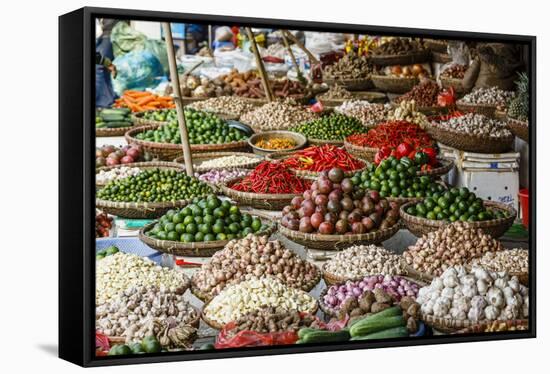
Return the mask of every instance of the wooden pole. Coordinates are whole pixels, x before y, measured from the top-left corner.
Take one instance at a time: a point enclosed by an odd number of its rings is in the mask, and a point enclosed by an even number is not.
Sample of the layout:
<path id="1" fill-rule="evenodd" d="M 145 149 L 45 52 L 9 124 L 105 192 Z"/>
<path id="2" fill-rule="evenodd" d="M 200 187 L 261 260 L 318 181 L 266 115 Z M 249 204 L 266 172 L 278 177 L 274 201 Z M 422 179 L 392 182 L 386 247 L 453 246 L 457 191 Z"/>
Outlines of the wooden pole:
<path id="1" fill-rule="evenodd" d="M 174 100 L 176 108 L 182 146 L 186 172 L 189 177 L 194 175 L 191 151 L 190 149 L 187 129 L 186 125 L 183 105 L 181 97 L 181 93 L 179 77 L 177 70 L 176 58 L 174 48 L 170 23 L 164 21 L 162 24 L 165 36 L 171 81 L 174 94 Z"/>
<path id="2" fill-rule="evenodd" d="M 212 31 L 212 25 L 208 25 L 208 52 L 210 56 L 210 57 L 214 58 L 213 52 L 212 49 L 212 36 L 213 38 Z"/>
<path id="3" fill-rule="evenodd" d="M 303 79 L 303 77 L 298 64 L 295 57 L 287 38 L 284 32 L 281 32 L 284 44 L 288 51 L 291 58 L 293 64 L 297 72 L 297 76 L 299 80 Z"/>
<path id="4" fill-rule="evenodd" d="M 294 35 L 287 30 L 282 30 L 283 33 L 301 49 L 306 53 L 312 64 L 319 64 L 319 60 L 298 40 Z"/>
<path id="5" fill-rule="evenodd" d="M 255 58 L 256 64 L 260 74 L 262 81 L 262 83 L 268 103 L 273 101 L 273 94 L 272 94 L 267 75 L 267 73 L 263 64 L 254 36 L 250 27 L 246 27 L 247 34 L 250 41 Z"/>

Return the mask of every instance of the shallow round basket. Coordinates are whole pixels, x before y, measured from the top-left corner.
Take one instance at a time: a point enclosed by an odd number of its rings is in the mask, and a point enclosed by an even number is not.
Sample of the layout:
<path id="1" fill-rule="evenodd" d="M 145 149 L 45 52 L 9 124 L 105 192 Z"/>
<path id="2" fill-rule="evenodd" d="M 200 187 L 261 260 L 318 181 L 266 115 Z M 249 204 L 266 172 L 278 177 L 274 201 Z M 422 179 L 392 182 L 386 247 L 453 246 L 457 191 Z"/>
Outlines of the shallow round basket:
<path id="1" fill-rule="evenodd" d="M 127 218 L 133 218 L 148 219 L 157 218 L 165 214 L 168 210 L 183 207 L 188 204 L 189 200 L 182 200 L 167 202 L 146 203 L 124 202 L 114 202 L 96 198 L 95 207 L 107 213 L 116 216 Z"/>
<path id="2" fill-rule="evenodd" d="M 456 334 L 492 333 L 496 332 L 487 332 L 485 331 L 491 324 L 496 323 L 504 323 L 506 326 L 506 330 L 497 332 L 522 331 L 513 329 L 516 328 L 529 329 L 529 319 L 518 319 L 514 320 L 507 320 L 489 321 L 485 321 L 478 323 L 472 325 L 454 332 Z"/>
<path id="3" fill-rule="evenodd" d="M 493 209 L 497 209 L 505 212 L 509 215 L 505 218 L 482 221 L 470 222 L 463 222 L 469 227 L 476 229 L 481 229 L 486 233 L 490 235 L 494 238 L 499 238 L 511 227 L 517 215 L 516 210 L 508 205 L 492 201 L 485 200 L 483 203 L 485 208 Z M 422 236 L 450 224 L 451 222 L 440 220 L 431 220 L 424 218 L 411 215 L 406 213 L 406 209 L 415 203 L 413 202 L 400 206 L 400 214 L 401 220 L 406 228 L 417 237 Z"/>
<path id="4" fill-rule="evenodd" d="M 432 315 L 428 315 L 423 313 L 421 315 L 421 320 L 433 328 L 442 332 L 449 333 L 453 333 L 457 331 L 473 326 L 477 322 L 473 322 L 468 320 L 459 320 L 446 318 L 436 317 Z"/>
<path id="5" fill-rule="evenodd" d="M 448 146 L 464 151 L 493 154 L 496 153 L 503 153 L 510 150 L 513 145 L 514 137 L 513 133 L 507 136 L 496 138 L 479 135 L 465 133 L 454 130 L 445 129 L 433 123 L 429 123 L 424 127 L 430 136 L 439 142 Z"/>
<path id="6" fill-rule="evenodd" d="M 178 256 L 201 257 L 207 257 L 211 256 L 216 252 L 224 247 L 230 240 L 218 240 L 206 242 L 194 242 L 188 243 L 176 241 L 154 239 L 146 235 L 145 232 L 153 228 L 157 222 L 152 222 L 140 229 L 139 234 L 139 239 L 144 243 L 150 247 L 161 252 Z M 278 225 L 272 219 L 266 215 L 256 213 L 253 215 L 261 218 L 264 223 L 268 222 L 270 226 L 265 230 L 257 232 L 256 235 L 270 235 L 276 231 Z"/>
<path id="7" fill-rule="evenodd" d="M 342 250 L 351 245 L 361 245 L 376 244 L 386 240 L 393 236 L 400 229 L 400 223 L 398 222 L 391 227 L 386 229 L 385 229 L 363 234 L 330 235 L 316 234 L 309 234 L 291 230 L 279 224 L 279 232 L 290 240 L 309 248 L 335 251 Z"/>
<path id="8" fill-rule="evenodd" d="M 456 93 L 460 95 L 465 93 L 466 91 L 462 84 L 462 79 L 455 78 L 441 77 L 440 75 L 439 79 L 441 83 L 441 85 L 444 89 L 453 88 L 455 92 Z"/>
<path id="9" fill-rule="evenodd" d="M 160 143 L 136 139 L 135 136 L 139 133 L 149 130 L 155 129 L 159 126 L 153 125 L 149 126 L 143 126 L 135 128 L 126 132 L 125 137 L 128 144 L 136 144 L 140 146 L 154 157 L 161 160 L 170 161 L 182 155 L 183 155 L 182 144 Z M 203 152 L 228 151 L 236 151 L 247 150 L 248 147 L 247 140 L 220 144 L 190 144 L 191 151 L 196 153 Z"/>
<path id="10" fill-rule="evenodd" d="M 444 64 L 449 63 L 452 61 L 452 57 L 448 53 L 444 52 L 431 51 L 431 58 L 433 62 L 438 63 Z"/>
<path id="11" fill-rule="evenodd" d="M 322 172 L 317 172 L 305 170 L 301 170 L 292 168 L 290 168 L 297 176 L 307 178 L 316 178 Z M 266 156 L 266 159 L 271 161 L 278 160 L 283 160 L 291 156 L 294 153 L 286 152 L 277 152 L 279 153 L 274 153 Z M 353 156 L 357 159 L 363 162 L 364 166 L 356 170 L 349 171 L 345 171 L 344 174 L 345 177 L 352 177 L 356 173 L 361 171 L 367 168 L 368 164 L 367 160 L 356 156 Z"/>
<path id="12" fill-rule="evenodd" d="M 381 66 L 394 65 L 409 65 L 426 62 L 430 60 L 431 54 L 430 50 L 426 49 L 415 52 L 399 55 L 370 55 L 369 60 L 372 64 Z"/>
<path id="13" fill-rule="evenodd" d="M 137 162 L 129 164 L 122 164 L 110 166 L 106 166 L 102 167 L 96 169 L 96 175 L 101 171 L 107 171 L 123 167 L 146 169 L 162 168 L 165 169 L 173 169 L 179 171 L 185 171 L 182 165 L 173 162 L 157 161 L 153 161 L 149 162 Z M 101 184 L 96 181 L 96 187 L 100 188 L 105 186 L 107 184 Z"/>
<path id="14" fill-rule="evenodd" d="M 324 82 L 330 86 L 338 85 L 344 88 L 349 91 L 362 91 L 370 89 L 374 87 L 373 83 L 370 76 L 363 78 L 350 79 L 332 78 L 323 78 Z"/>
<path id="15" fill-rule="evenodd" d="M 509 129 L 514 135 L 523 140 L 526 142 L 529 142 L 529 127 L 528 122 L 515 119 L 511 118 L 508 117 L 506 121 L 507 124 Z"/>
<path id="16" fill-rule="evenodd" d="M 301 194 L 265 194 L 239 191 L 232 189 L 230 186 L 243 179 L 241 178 L 236 178 L 225 182 L 220 185 L 220 189 L 224 195 L 237 202 L 238 205 L 249 206 L 258 209 L 262 209 L 276 211 L 280 211 L 287 205 L 289 205 L 292 199 L 297 196 L 301 196 Z"/>
<path id="17" fill-rule="evenodd" d="M 324 99 L 320 96 L 317 96 L 317 100 L 321 102 L 324 107 L 334 107 L 342 105 L 345 101 L 363 100 L 367 101 L 371 103 L 384 103 L 387 101 L 387 97 L 384 93 L 372 91 L 367 91 L 363 92 L 357 91 L 352 93 L 353 97 L 344 99 L 345 98 L 336 99 L 338 98 L 328 99 Z"/>
<path id="18" fill-rule="evenodd" d="M 96 137 L 111 137 L 124 136 L 125 133 L 133 128 L 133 126 L 126 126 L 128 127 L 107 128 L 97 128 L 95 129 L 95 133 Z"/>
<path id="19" fill-rule="evenodd" d="M 204 153 L 196 153 L 192 154 L 193 165 L 196 172 L 203 172 L 213 170 L 232 169 L 236 169 L 240 168 L 245 169 L 252 169 L 259 165 L 264 159 L 263 157 L 255 154 L 243 152 L 206 152 Z M 232 166 L 206 167 L 201 167 L 201 163 L 210 160 L 223 157 L 227 157 L 229 156 L 241 156 L 250 158 L 250 161 L 246 163 Z M 181 156 L 174 159 L 174 162 L 178 164 L 184 164 L 184 158 L 185 157 Z"/>
<path id="20" fill-rule="evenodd" d="M 471 112 L 475 113 L 482 114 L 489 117 L 495 117 L 495 112 L 498 106 L 490 104 L 472 104 L 463 102 L 459 99 L 456 103 L 457 108 L 461 111 L 466 113 Z"/>
<path id="21" fill-rule="evenodd" d="M 327 144 L 333 145 L 338 147 L 342 147 L 344 144 L 344 140 L 327 140 L 312 138 L 307 138 L 309 146 L 310 145 L 321 146 Z"/>
<path id="22" fill-rule="evenodd" d="M 426 39 L 425 38 L 424 43 L 425 48 L 429 49 L 429 50 L 437 52 L 445 53 L 447 52 L 448 42 L 444 40 L 430 39 Z"/>
<path id="23" fill-rule="evenodd" d="M 347 152 L 354 156 L 368 161 L 369 162 L 374 162 L 375 156 L 379 150 L 378 148 L 364 147 L 356 145 L 351 143 L 346 140 L 344 142 L 344 146 Z"/>
<path id="24" fill-rule="evenodd" d="M 424 114 L 427 116 L 440 115 L 446 112 L 448 112 L 449 108 L 445 107 L 437 106 L 416 106 L 415 110 Z M 398 107 L 399 107 L 400 104 L 394 101 L 390 104 L 394 109 Z"/>
<path id="25" fill-rule="evenodd" d="M 275 138 L 285 138 L 290 139 L 294 142 L 295 146 L 291 148 L 283 150 L 287 152 L 292 152 L 298 150 L 302 148 L 307 144 L 307 140 L 305 136 L 299 133 L 290 131 L 278 130 L 274 130 L 253 134 L 248 140 L 248 144 L 252 149 L 255 154 L 262 155 L 266 155 L 282 151 L 282 150 L 274 150 L 261 148 L 255 145 L 262 140 L 269 140 Z"/>
<path id="26" fill-rule="evenodd" d="M 437 167 L 433 168 L 430 170 L 421 171 L 421 170 L 417 172 L 417 175 L 428 175 L 436 177 L 437 176 L 441 176 L 447 174 L 454 166 L 454 161 L 450 159 L 446 158 L 438 158 L 439 164 Z"/>
<path id="27" fill-rule="evenodd" d="M 374 85 L 377 89 L 381 91 L 386 92 L 397 94 L 403 94 L 408 92 L 419 82 L 418 78 L 414 77 L 398 77 L 382 75 L 372 75 L 371 79 L 372 79 Z"/>

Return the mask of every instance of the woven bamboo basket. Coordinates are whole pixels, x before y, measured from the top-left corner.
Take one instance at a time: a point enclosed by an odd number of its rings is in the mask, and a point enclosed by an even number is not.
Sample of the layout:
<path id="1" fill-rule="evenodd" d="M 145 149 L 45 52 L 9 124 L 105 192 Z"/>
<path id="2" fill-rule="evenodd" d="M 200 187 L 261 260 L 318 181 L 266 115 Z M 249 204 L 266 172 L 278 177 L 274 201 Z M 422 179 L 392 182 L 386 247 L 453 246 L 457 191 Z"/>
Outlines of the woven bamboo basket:
<path id="1" fill-rule="evenodd" d="M 514 141 L 514 136 L 511 134 L 507 136 L 497 138 L 465 133 L 454 130 L 444 129 L 433 123 L 429 123 L 424 127 L 430 136 L 439 142 L 454 148 L 465 151 L 492 154 L 499 153 L 503 153 L 511 149 Z"/>
<path id="2" fill-rule="evenodd" d="M 485 200 L 483 204 L 486 208 L 497 209 L 505 212 L 509 215 L 505 218 L 484 221 L 470 222 L 465 222 L 467 226 L 476 229 L 481 229 L 486 233 L 495 238 L 501 237 L 512 225 L 517 215 L 516 210 L 508 205 L 501 203 Z M 414 203 L 408 203 L 400 207 L 400 216 L 403 223 L 408 230 L 416 236 L 420 237 L 430 232 L 435 231 L 444 226 L 445 226 L 451 223 L 443 220 L 430 220 L 425 218 L 413 216 L 407 213 L 406 214 L 406 209 Z"/>
<path id="3" fill-rule="evenodd" d="M 414 77 L 399 77 L 380 75 L 372 75 L 371 78 L 375 87 L 380 91 L 392 93 L 397 94 L 403 94 L 408 92 L 419 82 L 418 78 Z"/>
<path id="4" fill-rule="evenodd" d="M 182 144 L 159 143 L 141 140 L 135 138 L 136 134 L 149 130 L 155 129 L 159 126 L 154 125 L 150 125 L 135 128 L 126 132 L 125 137 L 128 144 L 136 144 L 141 146 L 144 150 L 148 152 L 156 158 L 167 161 L 171 161 L 180 156 L 183 155 Z M 246 140 L 220 144 L 191 144 L 190 147 L 192 152 L 196 153 L 222 151 L 239 151 L 248 149 L 248 145 Z"/>
<path id="5" fill-rule="evenodd" d="M 459 334 L 488 333 L 516 331 L 527 330 L 529 327 L 529 319 L 517 319 L 515 320 L 507 320 L 489 321 L 485 321 L 478 323 L 457 331 L 452 332 L 455 334 Z M 502 331 L 488 332 L 485 330 L 494 323 L 498 323 L 496 324 L 504 323 L 506 330 Z"/>
<path id="6" fill-rule="evenodd" d="M 255 144 L 262 140 L 268 140 L 274 138 L 286 138 L 291 140 L 294 142 L 295 146 L 291 148 L 283 150 L 286 152 L 292 152 L 300 149 L 304 147 L 307 143 L 307 138 L 303 135 L 299 133 L 291 131 L 279 130 L 272 130 L 274 131 L 269 131 L 257 133 L 251 136 L 248 140 L 248 144 L 252 149 L 255 154 L 264 155 L 275 153 L 281 150 L 275 150 L 260 148 Z"/>
<path id="7" fill-rule="evenodd" d="M 204 302 L 209 302 L 215 295 L 208 294 L 204 292 L 197 287 L 192 278 L 192 281 L 190 289 L 193 294 L 199 299 Z M 316 277 L 307 284 L 300 288 L 303 292 L 310 292 L 320 282 L 321 278 L 321 273 L 318 269 Z M 226 284 L 226 288 L 229 285 L 235 284 L 236 283 Z"/>
<path id="8" fill-rule="evenodd" d="M 131 115 L 132 121 L 135 125 L 136 127 L 139 126 L 161 126 L 166 124 L 170 122 L 168 121 L 158 121 L 144 118 L 144 116 L 148 113 L 160 111 L 160 112 L 164 112 L 174 110 L 176 109 L 158 109 L 156 110 L 149 110 L 141 112 L 134 113 Z"/>
<path id="9" fill-rule="evenodd" d="M 366 91 L 362 92 L 360 91 L 352 92 L 353 97 L 345 99 L 324 99 L 318 95 L 317 98 L 322 103 L 324 107 L 334 107 L 342 105 L 345 101 L 359 100 L 363 100 L 367 101 L 371 103 L 384 103 L 387 101 L 387 97 L 384 93 L 372 91 Z"/>
<path id="10" fill-rule="evenodd" d="M 459 320 L 446 318 L 436 317 L 432 315 L 428 315 L 423 313 L 421 315 L 421 320 L 433 328 L 442 332 L 449 333 L 453 333 L 459 330 L 467 328 L 472 326 L 476 323 L 468 320 Z"/>
<path id="11" fill-rule="evenodd" d="M 95 129 L 95 133 L 96 137 L 111 137 L 124 136 L 125 133 L 133 128 L 133 126 L 127 126 L 129 127 L 108 128 L 97 128 Z"/>
<path id="12" fill-rule="evenodd" d="M 330 86 L 338 85 L 344 88 L 349 91 L 364 91 L 373 88 L 374 86 L 370 76 L 363 78 L 352 79 L 330 78 L 323 78 L 324 82 Z"/>
<path id="13" fill-rule="evenodd" d="M 107 171 L 123 167 L 137 168 L 146 170 L 147 169 L 161 168 L 164 169 L 172 169 L 184 172 L 183 166 L 179 164 L 173 162 L 157 161 L 153 161 L 151 162 L 137 162 L 129 164 L 122 164 L 111 166 L 107 166 L 101 167 L 96 169 L 96 174 L 102 171 Z M 103 184 L 96 182 L 96 187 L 100 188 L 105 186 L 107 184 Z"/>
<path id="14" fill-rule="evenodd" d="M 230 240 L 218 240 L 206 242 L 194 242 L 188 243 L 176 241 L 154 239 L 146 235 L 145 232 L 149 231 L 158 222 L 152 222 L 140 229 L 139 234 L 139 239 L 148 246 L 154 249 L 164 253 L 180 256 L 199 257 L 207 257 L 211 256 L 216 252 L 224 247 Z M 256 235 L 270 235 L 276 231 L 277 225 L 271 218 L 266 215 L 258 214 L 254 214 L 262 219 L 263 223 L 267 222 L 271 225 L 267 229 L 257 232 Z"/>
<path id="15" fill-rule="evenodd" d="M 277 211 L 281 210 L 287 205 L 289 205 L 292 199 L 297 196 L 301 196 L 301 194 L 265 194 L 239 191 L 232 189 L 230 186 L 239 181 L 243 178 L 236 178 L 220 184 L 220 189 L 224 195 L 237 202 L 238 205 L 249 206 L 258 209 Z"/>
<path id="16" fill-rule="evenodd" d="M 330 235 L 316 234 L 309 234 L 291 230 L 279 224 L 279 232 L 290 240 L 295 242 L 308 248 L 336 251 L 342 250 L 351 245 L 360 245 L 377 244 L 390 238 L 399 230 L 400 226 L 399 221 L 391 227 L 386 229 L 385 229 L 363 234 Z"/>
<path id="17" fill-rule="evenodd" d="M 333 145 L 338 147 L 342 147 L 344 144 L 344 140 L 327 140 L 312 138 L 307 138 L 309 145 L 321 146 L 322 145 L 328 144 Z"/>
<path id="18" fill-rule="evenodd" d="M 444 40 L 430 39 L 426 39 L 425 38 L 424 43 L 425 48 L 429 49 L 429 50 L 437 52 L 445 53 L 447 52 L 448 42 Z"/>
<path id="19" fill-rule="evenodd" d="M 378 148 L 364 147 L 356 145 L 351 143 L 346 140 L 344 142 L 344 146 L 347 152 L 354 156 L 365 160 L 369 162 L 374 162 L 375 155 L 379 150 Z"/>
<path id="20" fill-rule="evenodd" d="M 318 177 L 321 172 L 316 172 L 312 171 L 295 169 L 291 168 L 291 169 L 297 176 L 307 178 L 314 178 Z M 294 153 L 284 152 L 277 152 L 266 156 L 266 159 L 271 161 L 278 160 L 283 160 L 291 156 Z M 354 157 L 363 162 L 364 166 L 360 169 L 349 171 L 344 172 L 344 177 L 352 177 L 354 174 L 363 170 L 368 166 L 368 162 L 366 160 L 356 156 Z"/>
<path id="21" fill-rule="evenodd" d="M 456 94 L 461 95 L 465 93 L 466 93 L 466 91 L 462 84 L 462 79 L 443 77 L 440 76 L 439 79 L 443 88 L 447 89 L 452 87 L 454 90 Z"/>
<path id="22" fill-rule="evenodd" d="M 495 113 L 498 106 L 491 104 L 472 104 L 463 102 L 459 99 L 456 103 L 458 110 L 465 112 L 471 112 L 475 113 L 482 114 L 489 117 L 495 117 Z"/>
<path id="23" fill-rule="evenodd" d="M 448 53 L 444 52 L 431 51 L 431 58 L 433 62 L 444 64 L 449 63 L 452 61 L 452 57 Z"/>
<path id="24" fill-rule="evenodd" d="M 370 55 L 369 60 L 372 64 L 381 66 L 396 65 L 410 65 L 420 63 L 428 62 L 431 58 L 431 54 L 429 50 L 425 49 L 419 51 L 401 55 Z"/>
<path id="25" fill-rule="evenodd" d="M 448 112 L 449 108 L 435 105 L 436 106 L 416 106 L 415 110 L 424 114 L 427 116 L 440 115 L 444 113 Z M 398 107 L 399 107 L 400 104 L 393 101 L 391 104 L 394 109 Z"/>
<path id="26" fill-rule="evenodd" d="M 108 214 L 121 217 L 130 218 L 137 218 L 146 219 L 157 218 L 165 214 L 168 210 L 183 207 L 188 204 L 189 200 L 180 200 L 172 202 L 145 203 L 123 202 L 116 202 L 99 199 L 96 198 L 96 207 Z"/>
<path id="27" fill-rule="evenodd" d="M 437 176 L 441 176 L 446 174 L 454 167 L 454 163 L 453 160 L 446 158 L 438 158 L 439 164 L 440 165 L 430 170 L 420 171 L 417 172 L 417 175 L 428 175 L 436 177 Z"/>
<path id="28" fill-rule="evenodd" d="M 509 129 L 514 135 L 523 140 L 526 142 L 529 142 L 529 127 L 528 122 L 522 121 L 520 121 L 516 119 L 511 118 L 507 118 L 507 124 Z"/>
<path id="29" fill-rule="evenodd" d="M 211 170 L 234 169 L 242 168 L 243 169 L 252 169 L 259 165 L 264 159 L 263 157 L 255 154 L 243 152 L 207 152 L 203 153 L 193 153 L 192 158 L 194 167 L 194 171 L 203 172 Z M 227 167 L 229 166 L 211 167 L 201 167 L 201 163 L 205 161 L 223 157 L 227 157 L 228 156 L 240 156 L 249 157 L 250 161 L 248 163 Z M 174 159 L 174 163 L 180 164 L 184 164 L 184 158 L 185 157 L 181 156 Z"/>

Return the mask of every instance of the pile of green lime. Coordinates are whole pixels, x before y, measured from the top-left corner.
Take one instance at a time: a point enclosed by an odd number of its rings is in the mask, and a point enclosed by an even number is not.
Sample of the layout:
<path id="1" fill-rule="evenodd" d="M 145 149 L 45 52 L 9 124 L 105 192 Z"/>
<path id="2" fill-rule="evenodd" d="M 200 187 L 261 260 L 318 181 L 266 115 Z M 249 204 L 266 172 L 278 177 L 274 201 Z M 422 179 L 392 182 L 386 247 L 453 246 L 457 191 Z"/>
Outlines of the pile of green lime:
<path id="1" fill-rule="evenodd" d="M 123 344 L 119 344 L 112 346 L 108 353 L 109 356 L 118 355 L 129 355 L 133 354 L 154 353 L 158 353 L 162 351 L 162 348 L 157 338 L 153 336 L 147 336 L 140 342 L 136 342 L 129 345 Z"/>
<path id="2" fill-rule="evenodd" d="M 247 213 L 242 213 L 237 206 L 232 204 L 227 200 L 222 201 L 216 195 L 209 195 L 208 197 L 195 199 L 187 206 L 179 210 L 171 210 L 161 217 L 151 230 L 147 231 L 146 235 L 155 239 L 185 242 L 205 242 L 219 240 L 230 240 L 244 237 L 249 234 L 265 230 L 267 228 L 258 217 L 253 217 Z"/>
<path id="3" fill-rule="evenodd" d="M 432 194 L 421 202 L 410 206 L 406 209 L 406 213 L 415 216 L 425 218 L 432 220 L 444 220 L 452 222 L 459 221 L 466 221 L 470 222 L 491 220 L 499 218 L 505 218 L 509 215 L 506 211 L 495 209 L 487 209 L 484 205 L 482 199 L 478 197 L 466 187 L 458 188 L 454 187 L 449 190 L 442 193 L 438 192 Z"/>
<path id="4" fill-rule="evenodd" d="M 96 260 L 98 260 L 102 259 L 107 256 L 112 255 L 119 252 L 120 251 L 119 248 L 113 245 L 114 246 L 110 246 L 96 253 Z"/>
<path id="5" fill-rule="evenodd" d="M 154 168 L 152 169 L 144 169 L 137 175 L 109 182 L 106 186 L 97 192 L 97 197 L 104 200 L 119 202 L 164 202 L 190 199 L 195 197 L 204 196 L 212 192 L 212 188 L 194 177 L 187 176 L 184 172 L 177 171 L 173 169 L 164 169 Z"/>
<path id="6" fill-rule="evenodd" d="M 214 114 L 195 110 L 188 107 L 185 111 L 185 118 L 190 144 L 221 144 L 245 140 L 247 137 L 245 133 L 235 128 L 231 128 L 226 121 Z M 162 143 L 181 144 L 181 138 L 177 118 L 164 125 L 136 134 L 136 138 L 140 140 Z"/>
<path id="7" fill-rule="evenodd" d="M 351 179 L 354 186 L 368 190 L 378 191 L 381 197 L 421 198 L 429 196 L 435 193 L 442 193 L 446 190 L 442 184 L 438 183 L 430 176 L 418 176 L 417 173 L 420 167 L 407 157 L 404 157 L 399 160 L 392 156 L 382 160 L 378 166 L 371 164 L 364 170 L 356 173 Z"/>
<path id="8" fill-rule="evenodd" d="M 157 110 L 147 111 L 143 112 L 142 118 L 149 120 L 158 121 L 162 122 L 177 121 L 177 113 L 175 109 L 161 109 Z"/>
<path id="9" fill-rule="evenodd" d="M 337 113 L 332 114 L 293 127 L 289 130 L 300 133 L 309 138 L 327 140 L 343 141 L 347 136 L 359 133 L 365 133 L 367 130 L 360 121 L 355 118 L 350 117 Z"/>

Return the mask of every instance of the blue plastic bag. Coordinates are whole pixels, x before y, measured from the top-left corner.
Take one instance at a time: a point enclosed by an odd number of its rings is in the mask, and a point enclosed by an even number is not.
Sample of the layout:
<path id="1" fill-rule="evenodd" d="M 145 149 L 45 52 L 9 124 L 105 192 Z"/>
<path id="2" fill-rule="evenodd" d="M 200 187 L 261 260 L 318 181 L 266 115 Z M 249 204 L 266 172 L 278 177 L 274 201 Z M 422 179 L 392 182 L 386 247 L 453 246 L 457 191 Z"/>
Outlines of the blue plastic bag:
<path id="1" fill-rule="evenodd" d="M 117 69 L 117 76 L 113 81 L 113 86 L 116 93 L 120 95 L 126 90 L 130 89 L 137 90 L 144 90 L 147 88 L 155 87 L 162 80 L 164 75 L 163 66 L 155 55 L 148 51 L 143 50 L 130 52 L 122 56 L 116 58 L 113 62 Z"/>

